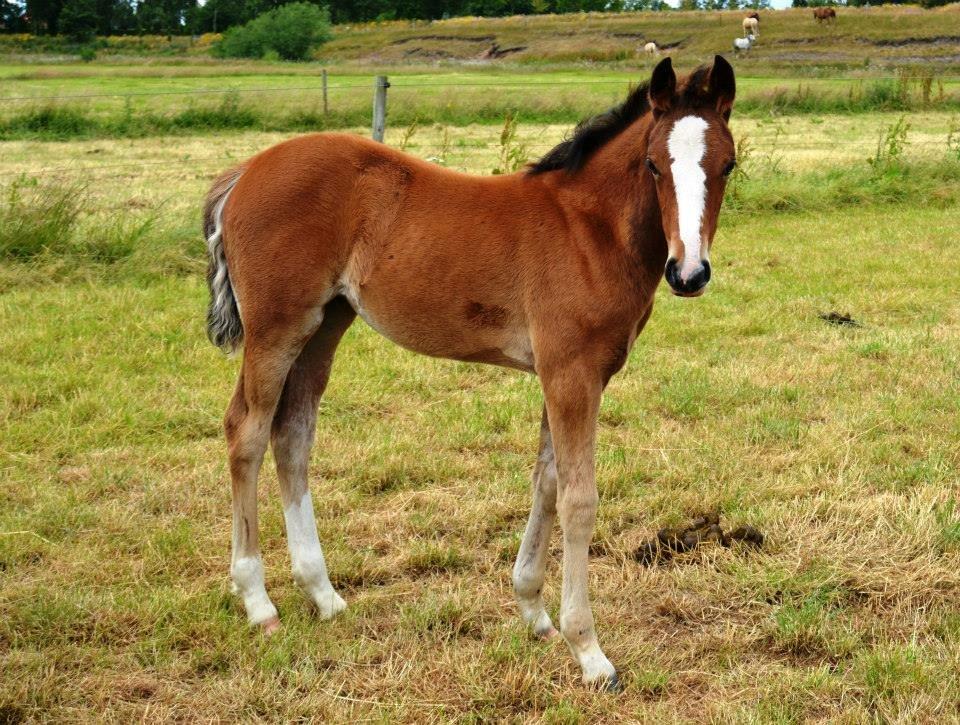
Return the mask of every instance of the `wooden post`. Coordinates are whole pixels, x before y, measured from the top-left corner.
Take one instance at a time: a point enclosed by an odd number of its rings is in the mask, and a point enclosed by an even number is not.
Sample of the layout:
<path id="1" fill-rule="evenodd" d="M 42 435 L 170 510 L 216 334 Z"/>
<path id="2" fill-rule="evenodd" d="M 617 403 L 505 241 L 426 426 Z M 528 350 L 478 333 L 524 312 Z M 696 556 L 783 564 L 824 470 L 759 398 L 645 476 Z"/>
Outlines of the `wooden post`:
<path id="1" fill-rule="evenodd" d="M 323 108 L 323 112 L 325 116 L 328 114 L 328 77 L 327 70 L 323 68 L 322 73 L 322 88 Z"/>
<path id="2" fill-rule="evenodd" d="M 387 89 L 390 85 L 386 76 L 377 76 L 375 82 L 375 90 L 373 106 L 372 137 L 376 141 L 383 142 L 384 138 L 386 118 Z"/>

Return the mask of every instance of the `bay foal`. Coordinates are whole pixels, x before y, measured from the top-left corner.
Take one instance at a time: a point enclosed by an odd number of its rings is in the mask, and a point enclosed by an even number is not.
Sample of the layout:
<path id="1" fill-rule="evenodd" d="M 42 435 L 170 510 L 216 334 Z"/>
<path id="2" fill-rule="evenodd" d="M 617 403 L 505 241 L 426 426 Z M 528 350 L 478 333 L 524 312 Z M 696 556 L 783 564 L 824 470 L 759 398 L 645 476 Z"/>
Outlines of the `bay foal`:
<path id="1" fill-rule="evenodd" d="M 519 174 L 482 178 L 455 173 L 359 137 L 340 134 L 311 134 L 276 145 L 217 179 L 206 202 L 205 231 L 210 255 L 208 328 L 212 342 L 225 349 L 244 347 L 242 370 L 225 418 L 233 492 L 232 578 L 251 622 L 269 632 L 279 627 L 278 614 L 265 589 L 258 537 L 256 485 L 266 446 L 273 443 L 294 576 L 325 619 L 346 606 L 331 586 L 316 528 L 307 474 L 318 404 L 328 380 L 336 346 L 357 315 L 394 343 L 428 355 L 508 366 L 538 375 L 545 398 L 538 457 L 533 476 L 533 504 L 512 576 L 522 617 L 539 637 L 557 635 L 541 595 L 551 530 L 558 513 L 563 537 L 563 578 L 559 625 L 588 683 L 616 686 L 616 672 L 598 644 L 588 597 L 588 554 L 598 502 L 594 473 L 595 431 L 602 390 L 621 365 L 651 313 L 655 291 L 663 274 L 675 295 L 699 296 L 710 278 L 709 253 L 727 177 L 734 165 L 734 147 L 727 123 L 736 91 L 732 67 L 720 57 L 678 82 L 669 57 L 658 64 L 649 83 L 632 92 L 622 105 L 581 124 L 571 138 Z"/>

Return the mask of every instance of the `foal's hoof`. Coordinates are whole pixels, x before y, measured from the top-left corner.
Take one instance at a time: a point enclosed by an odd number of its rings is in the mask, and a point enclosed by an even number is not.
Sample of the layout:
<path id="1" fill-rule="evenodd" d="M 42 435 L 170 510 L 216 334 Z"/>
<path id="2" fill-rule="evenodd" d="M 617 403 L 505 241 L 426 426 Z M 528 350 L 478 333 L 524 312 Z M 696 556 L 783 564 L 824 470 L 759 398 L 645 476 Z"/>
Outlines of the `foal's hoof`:
<path id="1" fill-rule="evenodd" d="M 538 639 L 545 642 L 553 640 L 559 636 L 559 631 L 553 626 L 551 625 L 541 630 L 534 630 L 534 636 Z"/>
<path id="2" fill-rule="evenodd" d="M 337 614 L 347 608 L 346 603 L 332 588 L 328 590 L 319 592 L 311 596 L 320 618 L 325 620 L 333 618 Z"/>
<path id="3" fill-rule="evenodd" d="M 623 686 L 618 675 L 614 672 L 613 674 L 603 676 L 599 678 L 585 681 L 588 687 L 602 692 L 619 693 L 623 692 Z"/>
<path id="4" fill-rule="evenodd" d="M 280 630 L 280 619 L 276 616 L 274 616 L 258 624 L 261 632 L 264 636 L 271 636 Z"/>
<path id="5" fill-rule="evenodd" d="M 615 673 L 610 676 L 602 687 L 603 691 L 617 694 L 623 692 L 623 686 L 617 674 Z"/>
<path id="6" fill-rule="evenodd" d="M 620 682 L 614 667 L 597 646 L 592 652 L 580 658 L 580 663 L 583 669 L 583 680 L 590 687 L 609 692 L 620 692 Z"/>

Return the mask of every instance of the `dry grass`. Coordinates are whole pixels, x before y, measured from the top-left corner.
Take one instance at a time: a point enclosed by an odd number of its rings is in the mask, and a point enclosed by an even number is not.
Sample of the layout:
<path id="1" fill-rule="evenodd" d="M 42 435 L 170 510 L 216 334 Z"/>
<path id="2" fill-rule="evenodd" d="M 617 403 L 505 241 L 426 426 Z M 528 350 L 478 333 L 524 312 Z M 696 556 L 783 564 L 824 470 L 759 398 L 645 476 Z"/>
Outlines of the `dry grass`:
<path id="1" fill-rule="evenodd" d="M 802 214 L 727 215 L 716 243 L 714 289 L 700 301 L 664 298 L 603 404 L 598 462 L 602 500 L 591 578 L 602 643 L 625 677 L 626 692 L 615 697 L 585 691 L 564 645 L 535 643 L 522 630 L 512 604 L 509 571 L 525 516 L 540 404 L 536 381 L 509 371 L 426 359 L 397 349 L 358 323 L 345 339 L 321 413 L 310 476 L 332 577 L 351 607 L 329 624 L 316 621 L 290 578 L 272 465 L 266 467 L 260 495 L 269 587 L 284 620 L 282 634 L 267 641 L 247 629 L 228 587 L 229 496 L 219 422 L 238 364 L 217 354 L 203 338 L 204 288 L 196 203 L 220 161 L 198 162 L 204 156 L 241 156 L 276 139 L 268 134 L 176 140 L 181 167 L 150 166 L 170 159 L 169 140 L 3 145 L 3 173 L 40 159 L 44 165 L 102 164 L 82 225 L 162 207 L 162 234 L 118 267 L 64 265 L 55 258 L 3 265 L 0 288 L 0 716 L 8 720 L 275 720 L 486 721 L 928 721 L 960 718 L 960 525 L 957 514 L 960 377 L 960 209 L 881 206 Z M 641 568 L 629 555 L 654 529 L 684 521 L 706 508 L 761 529 L 769 539 L 762 553 L 706 547 L 655 569 Z M 424 129 L 409 140 L 410 151 L 428 157 L 449 146 L 449 164 L 486 172 L 496 164 L 495 129 L 471 127 L 444 145 L 442 129 Z M 791 151 L 797 137 L 780 144 L 788 172 L 835 162 L 827 149 L 815 158 Z M 831 309 L 853 314 L 862 328 L 828 326 L 817 314 Z M 555 539 L 546 595 L 557 606 L 559 546 Z M 737 130 L 759 140 L 770 129 L 744 120 Z M 785 133 L 821 133 L 789 120 Z M 927 128 L 934 137 L 947 119 L 932 116 Z M 524 127 L 520 135 L 534 145 L 541 129 Z M 854 125 L 823 125 L 855 138 Z M 550 127 L 542 138 L 552 144 L 561 130 Z"/>
<path id="2" fill-rule="evenodd" d="M 133 197 L 138 205 L 163 201 L 185 211 L 193 209 L 195 194 L 203 193 L 207 177 L 291 135 L 247 131 L 209 135 L 122 140 L 103 139 L 62 142 L 10 141 L 2 143 L 4 157 L 0 169 L 0 183 L 22 173 L 65 180 L 91 178 L 99 181 L 89 191 L 105 201 L 122 193 L 126 204 Z M 909 127 L 905 155 L 913 160 L 941 159 L 947 150 L 947 138 L 958 119 L 950 113 L 925 112 L 921 113 L 879 113 L 855 116 L 828 114 L 793 117 L 757 118 L 733 115 L 732 128 L 738 141 L 745 138 L 755 158 L 766 166 L 794 172 L 859 163 L 874 153 L 880 134 L 903 116 Z M 474 124 L 462 127 L 439 124 L 388 125 L 386 142 L 420 156 L 444 162 L 449 167 L 473 173 L 488 173 L 497 165 L 501 125 Z M 521 117 L 516 140 L 527 150 L 530 159 L 535 159 L 560 142 L 571 129 L 570 124 L 523 123 Z M 176 186 L 157 185 L 157 178 L 175 178 Z M 346 130 L 366 135 L 369 129 L 353 128 Z"/>

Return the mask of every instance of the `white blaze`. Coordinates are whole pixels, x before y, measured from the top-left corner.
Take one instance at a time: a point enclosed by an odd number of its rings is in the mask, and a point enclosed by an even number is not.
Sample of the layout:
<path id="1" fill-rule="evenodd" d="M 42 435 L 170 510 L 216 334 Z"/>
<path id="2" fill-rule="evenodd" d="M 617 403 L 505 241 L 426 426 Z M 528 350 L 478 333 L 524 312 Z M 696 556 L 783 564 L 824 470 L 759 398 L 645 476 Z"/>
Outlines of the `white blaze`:
<path id="1" fill-rule="evenodd" d="M 682 118 L 675 123 L 668 139 L 668 150 L 671 157 L 671 167 L 677 203 L 680 239 L 684 247 L 684 258 L 680 271 L 681 279 L 686 279 L 699 266 L 701 247 L 701 227 L 706 198 L 706 176 L 701 164 L 706 151 L 705 134 L 709 123 L 699 116 L 691 115 Z"/>

